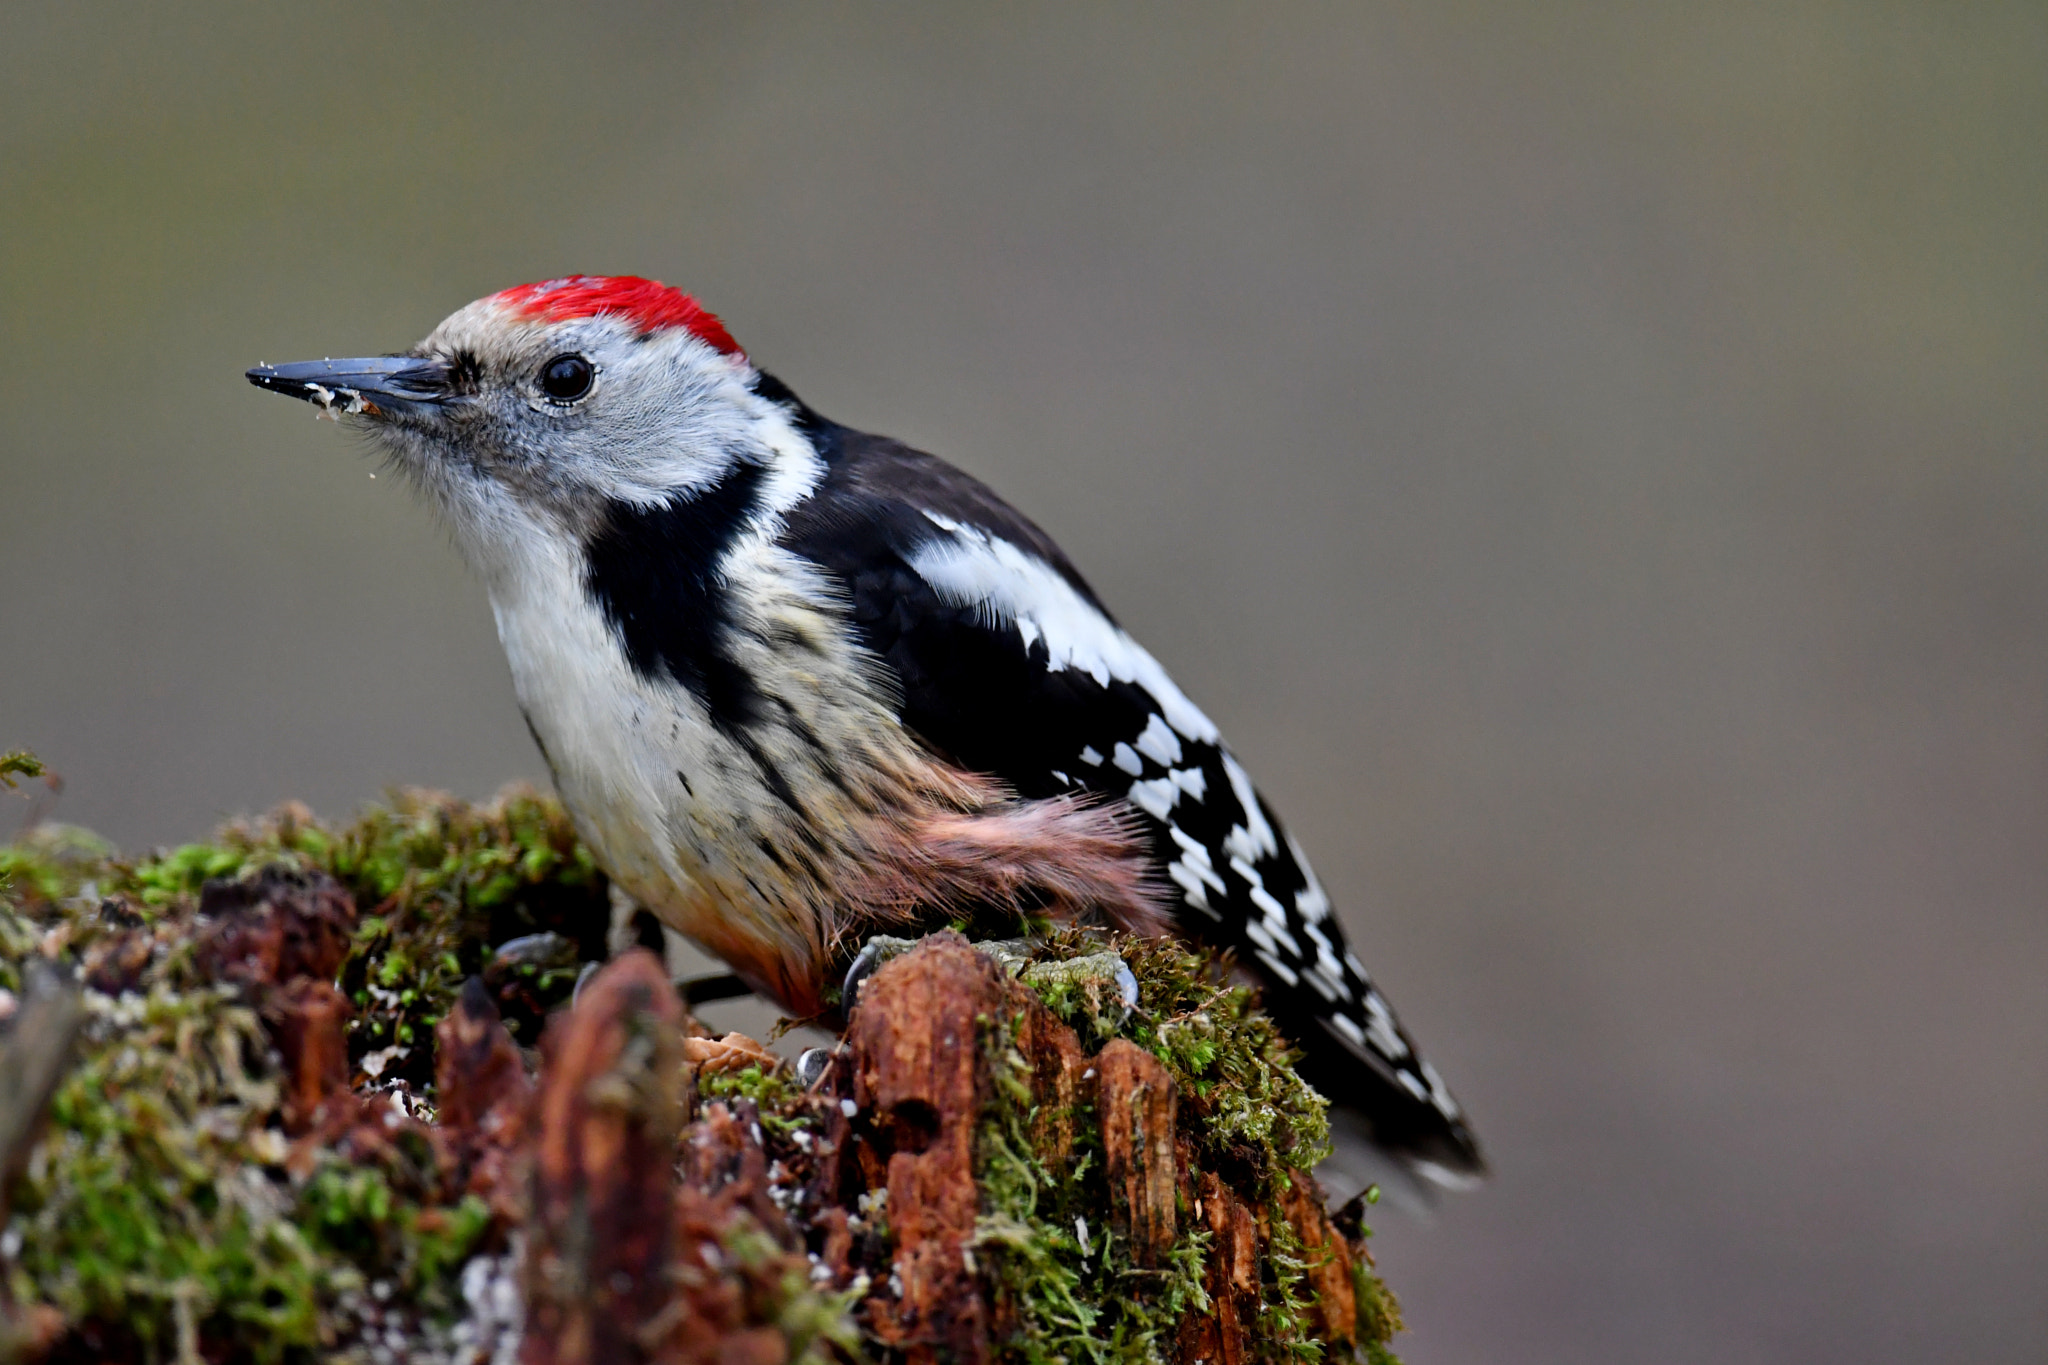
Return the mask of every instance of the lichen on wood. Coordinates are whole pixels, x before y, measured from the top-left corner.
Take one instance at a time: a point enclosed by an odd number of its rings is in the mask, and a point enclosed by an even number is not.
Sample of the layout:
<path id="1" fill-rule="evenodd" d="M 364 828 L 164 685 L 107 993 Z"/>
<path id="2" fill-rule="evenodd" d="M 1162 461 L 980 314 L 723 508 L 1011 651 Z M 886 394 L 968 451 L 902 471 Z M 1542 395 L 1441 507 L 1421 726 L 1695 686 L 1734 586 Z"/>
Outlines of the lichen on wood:
<path id="1" fill-rule="evenodd" d="M 1382 1359 L 1399 1315 L 1363 1250 L 1325 1215 L 1310 1172 L 1328 1143 L 1321 1099 L 1294 1075 L 1285 1042 L 1214 961 L 1177 944 L 1060 927 L 986 953 L 952 933 L 929 938 L 870 977 L 822 1071 L 809 1086 L 753 1039 L 712 1035 L 689 1015 L 654 956 L 637 950 L 608 961 L 609 889 L 555 801 L 517 790 L 482 808 L 414 791 L 334 827 L 293 806 L 200 843 L 128 860 L 80 832 L 44 827 L 0 851 L 0 1087 L 19 1100 L 0 1123 L 0 1360 L 353 1361 L 1190 1361 Z"/>

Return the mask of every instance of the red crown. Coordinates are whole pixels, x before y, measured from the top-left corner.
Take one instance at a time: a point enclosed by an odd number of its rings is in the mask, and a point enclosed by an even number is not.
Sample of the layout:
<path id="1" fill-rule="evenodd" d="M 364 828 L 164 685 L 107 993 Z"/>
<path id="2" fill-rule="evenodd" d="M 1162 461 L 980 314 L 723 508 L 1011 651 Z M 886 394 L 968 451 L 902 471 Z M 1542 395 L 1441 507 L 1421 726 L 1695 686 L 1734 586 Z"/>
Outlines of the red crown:
<path id="1" fill-rule="evenodd" d="M 552 321 L 601 316 L 617 316 L 628 320 L 644 334 L 680 326 L 725 355 L 745 354 L 716 315 L 700 306 L 691 296 L 657 281 L 636 277 L 573 276 L 508 288 L 493 296 L 496 301 L 528 318 Z"/>

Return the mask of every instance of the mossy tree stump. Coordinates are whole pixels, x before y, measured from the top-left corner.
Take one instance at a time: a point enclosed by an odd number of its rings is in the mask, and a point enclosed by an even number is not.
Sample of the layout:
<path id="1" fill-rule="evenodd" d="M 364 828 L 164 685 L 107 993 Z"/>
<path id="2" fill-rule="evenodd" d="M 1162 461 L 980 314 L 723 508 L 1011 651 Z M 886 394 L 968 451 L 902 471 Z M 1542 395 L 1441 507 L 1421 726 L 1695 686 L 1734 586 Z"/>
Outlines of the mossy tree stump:
<path id="1" fill-rule="evenodd" d="M 606 889 L 551 801 L 517 793 L 487 809 L 406 793 L 338 831 L 294 809 L 200 845 L 128 863 L 77 835 L 49 831 L 0 855 L 0 1085 L 19 1092 L 0 1127 L 0 1358 L 534 1362 L 1035 1361 L 1383 1359 L 1398 1318 L 1363 1249 L 1330 1223 L 1309 1172 L 1326 1139 L 1321 1100 L 1293 1075 L 1282 1040 L 1214 964 L 1176 945 L 1059 929 L 991 955 L 951 933 L 930 937 L 869 977 L 823 1070 L 808 1087 L 754 1040 L 713 1036 L 688 1014 L 655 956 L 635 949 L 603 964 Z M 1139 1001 L 1127 1008 L 1115 981 L 1119 962 L 1136 974 Z"/>

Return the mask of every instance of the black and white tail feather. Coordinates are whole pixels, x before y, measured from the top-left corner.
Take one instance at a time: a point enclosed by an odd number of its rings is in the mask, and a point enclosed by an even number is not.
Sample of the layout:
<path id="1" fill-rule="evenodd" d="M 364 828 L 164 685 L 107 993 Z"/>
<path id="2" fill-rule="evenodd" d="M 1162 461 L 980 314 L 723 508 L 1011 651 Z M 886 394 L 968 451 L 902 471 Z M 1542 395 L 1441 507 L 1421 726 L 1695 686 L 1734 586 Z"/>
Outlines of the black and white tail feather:
<path id="1" fill-rule="evenodd" d="M 844 589 L 863 642 L 899 681 L 902 721 L 938 752 L 966 769 L 995 776 L 1026 799 L 1081 792 L 1127 801 L 1142 815 L 1160 873 L 1172 884 L 1178 930 L 1233 953 L 1263 990 L 1263 1007 L 1303 1052 L 1303 1074 L 1332 1101 L 1333 1155 L 1318 1172 L 1336 1203 L 1377 1182 L 1410 1204 L 1425 1202 L 1432 1187 L 1468 1188 L 1485 1172 L 1461 1108 L 1352 953 L 1310 866 L 1206 717 L 1114 619 L 1052 540 L 982 484 L 930 455 L 823 420 L 765 375 L 759 391 L 786 403 L 826 465 L 823 482 L 786 514 L 782 544 L 820 566 Z"/>

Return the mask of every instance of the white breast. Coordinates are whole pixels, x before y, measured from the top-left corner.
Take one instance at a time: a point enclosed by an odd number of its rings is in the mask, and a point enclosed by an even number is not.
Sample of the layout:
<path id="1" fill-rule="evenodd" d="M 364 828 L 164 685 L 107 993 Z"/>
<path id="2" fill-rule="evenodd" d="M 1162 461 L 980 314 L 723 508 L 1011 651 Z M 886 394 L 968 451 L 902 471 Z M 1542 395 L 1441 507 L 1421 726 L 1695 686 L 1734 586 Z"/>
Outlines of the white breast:
<path id="1" fill-rule="evenodd" d="M 685 834 L 694 824 L 694 808 L 733 766 L 734 755 L 685 688 L 639 677 L 582 585 L 583 566 L 573 539 L 530 525 L 517 528 L 490 549 L 486 577 L 499 634 L 511 668 L 516 695 L 550 763 L 555 781 L 582 834 L 607 870 L 645 902 L 658 906 L 692 884 L 700 868 Z"/>

